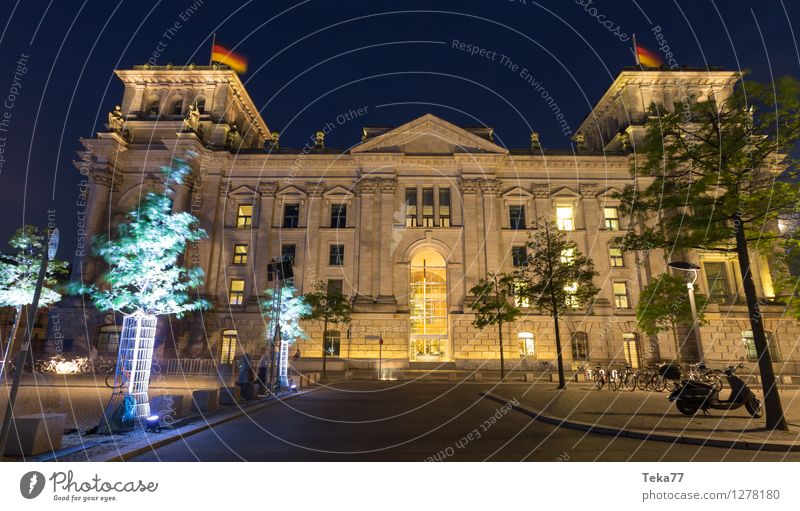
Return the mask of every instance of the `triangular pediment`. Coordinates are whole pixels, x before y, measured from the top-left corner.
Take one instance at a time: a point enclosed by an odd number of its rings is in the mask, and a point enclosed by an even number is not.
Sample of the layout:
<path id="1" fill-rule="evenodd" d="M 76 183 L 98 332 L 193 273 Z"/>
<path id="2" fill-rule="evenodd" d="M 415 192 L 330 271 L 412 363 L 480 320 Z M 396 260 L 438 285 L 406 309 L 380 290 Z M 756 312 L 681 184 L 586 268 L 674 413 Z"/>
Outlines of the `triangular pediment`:
<path id="1" fill-rule="evenodd" d="M 614 199 L 616 195 L 622 194 L 622 191 L 616 188 L 612 187 L 610 187 L 604 191 L 598 194 L 597 193 L 597 198 L 601 198 Z"/>
<path id="2" fill-rule="evenodd" d="M 410 155 L 449 155 L 461 153 L 485 153 L 506 154 L 507 150 L 490 141 L 442 119 L 432 114 L 428 114 L 367 140 L 352 149 L 350 153 L 396 153 Z"/>
<path id="3" fill-rule="evenodd" d="M 302 190 L 292 185 L 290 185 L 280 190 L 276 195 L 279 196 L 306 196 L 306 193 Z"/>
<path id="4" fill-rule="evenodd" d="M 518 186 L 516 186 L 506 191 L 502 194 L 503 198 L 508 199 L 527 199 L 532 197 L 533 195 L 529 192 Z"/>
<path id="5" fill-rule="evenodd" d="M 323 195 L 327 198 L 342 198 L 349 197 L 353 195 L 352 191 L 342 186 L 337 185 L 329 190 L 325 191 Z"/>
<path id="6" fill-rule="evenodd" d="M 553 191 L 550 196 L 552 197 L 571 198 L 579 198 L 580 194 L 574 190 L 568 187 L 562 187 Z"/>
<path id="7" fill-rule="evenodd" d="M 229 191 L 229 196 L 252 196 L 256 195 L 256 189 L 247 185 L 243 185 Z"/>

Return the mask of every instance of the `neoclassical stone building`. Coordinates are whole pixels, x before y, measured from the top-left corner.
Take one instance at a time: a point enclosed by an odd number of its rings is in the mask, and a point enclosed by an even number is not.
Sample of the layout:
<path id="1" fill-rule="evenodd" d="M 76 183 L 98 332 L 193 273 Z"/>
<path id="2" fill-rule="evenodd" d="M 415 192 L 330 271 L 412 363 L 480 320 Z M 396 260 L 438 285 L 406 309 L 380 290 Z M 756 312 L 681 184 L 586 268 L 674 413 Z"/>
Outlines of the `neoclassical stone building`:
<path id="1" fill-rule="evenodd" d="M 159 188 L 158 167 L 192 151 L 192 180 L 174 191 L 174 208 L 194 212 L 210 236 L 186 253 L 187 263 L 202 266 L 208 278 L 200 292 L 212 301 L 215 309 L 172 324 L 158 353 L 164 359 L 200 354 L 227 363 L 245 351 L 256 355 L 264 348 L 264 325 L 258 304 L 268 286 L 266 267 L 269 260 L 283 254 L 293 256 L 296 287 L 303 293 L 318 279 L 340 287 L 352 300 L 355 312 L 350 325 L 334 327 L 328 335 L 334 356 L 348 360 L 351 367 L 365 366 L 382 356 L 384 364 L 402 367 L 421 362 L 453 363 L 458 367 L 497 367 L 499 353 L 496 331 L 473 329 L 467 291 L 488 271 L 511 271 L 523 253 L 527 228 L 540 217 L 554 219 L 595 263 L 601 292 L 591 309 L 566 312 L 561 329 L 568 364 L 623 362 L 639 365 L 674 357 L 676 344 L 671 334 L 649 339 L 637 332 L 634 309 L 641 290 L 651 277 L 666 271 L 665 255 L 653 252 L 643 261 L 614 247 L 613 239 L 630 227 L 613 196 L 633 181 L 630 150 L 642 136 L 647 107 L 652 103 L 671 109 L 674 102 L 715 94 L 724 98 L 739 77 L 728 71 L 622 71 L 576 132 L 577 151 L 541 149 L 534 134 L 530 148 L 509 149 L 495 143 L 492 128 L 459 127 L 429 113 L 395 128 L 364 127 L 362 141 L 346 151 L 325 147 L 324 135 L 337 120 L 319 121 L 326 129 L 302 149 L 282 147 L 277 133 L 270 130 L 236 74 L 224 68 L 193 67 L 143 67 L 116 72 L 125 87 L 120 111 L 109 116 L 110 131 L 81 141 L 85 149 L 76 165 L 86 179 L 85 247 L 94 234 L 109 232 L 146 190 Z M 691 253 L 680 256 L 702 266 L 697 290 L 714 298 L 700 333 L 705 359 L 714 365 L 753 356 L 745 305 L 736 293 L 740 286 L 736 260 L 715 254 Z M 532 369 L 555 358 L 552 320 L 527 307 L 521 319 L 507 328 L 504 349 L 509 364 Z M 798 373 L 798 323 L 782 315 L 783 307 L 771 304 L 774 294 L 768 264 L 757 258 L 756 275 L 779 372 Z M 53 313 L 59 315 L 63 335 L 76 348 L 87 343 L 102 352 L 115 349 L 115 320 L 107 311 L 81 310 L 75 300 L 65 300 Z M 311 338 L 298 344 L 304 361 L 322 356 L 322 332 L 319 324 L 307 324 Z M 96 279 L 100 269 L 85 250 L 75 262 L 73 278 Z M 346 122 L 358 122 L 368 107 L 342 114 Z M 697 358 L 691 335 L 684 356 Z"/>

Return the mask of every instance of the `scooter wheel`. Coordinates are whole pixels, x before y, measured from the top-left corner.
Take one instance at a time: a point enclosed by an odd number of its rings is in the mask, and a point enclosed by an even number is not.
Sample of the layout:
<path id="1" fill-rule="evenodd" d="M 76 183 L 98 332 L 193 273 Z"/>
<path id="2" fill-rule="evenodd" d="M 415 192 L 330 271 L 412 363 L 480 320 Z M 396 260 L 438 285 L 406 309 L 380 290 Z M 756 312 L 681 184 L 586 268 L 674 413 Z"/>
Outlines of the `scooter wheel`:
<path id="1" fill-rule="evenodd" d="M 757 398 L 753 398 L 746 402 L 745 407 L 748 412 L 754 418 L 759 418 L 763 415 L 763 410 L 762 403 Z"/>
<path id="2" fill-rule="evenodd" d="M 682 400 L 677 400 L 676 405 L 677 409 L 684 415 L 691 416 L 695 415 L 699 408 L 699 406 L 694 404 L 687 403 Z"/>

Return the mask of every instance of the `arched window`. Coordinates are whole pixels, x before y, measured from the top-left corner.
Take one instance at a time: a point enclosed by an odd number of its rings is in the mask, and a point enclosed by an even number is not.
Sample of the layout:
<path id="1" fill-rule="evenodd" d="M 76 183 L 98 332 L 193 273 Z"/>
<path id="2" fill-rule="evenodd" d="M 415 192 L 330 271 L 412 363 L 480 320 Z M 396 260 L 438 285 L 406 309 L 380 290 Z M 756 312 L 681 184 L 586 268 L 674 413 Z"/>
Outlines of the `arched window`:
<path id="1" fill-rule="evenodd" d="M 100 327 L 97 338 L 97 350 L 101 353 L 117 353 L 119 349 L 119 340 L 122 327 L 117 325 L 105 325 Z"/>
<path id="2" fill-rule="evenodd" d="M 742 332 L 742 338 L 748 361 L 758 361 L 758 356 L 754 341 L 753 331 L 748 330 Z M 767 345 L 771 361 L 774 362 L 780 361 L 780 354 L 774 332 L 765 330 Z"/>
<path id="3" fill-rule="evenodd" d="M 152 97 L 148 103 L 147 111 L 149 115 L 152 115 L 157 116 L 159 113 L 159 101 L 157 97 L 153 98 Z"/>
<path id="4" fill-rule="evenodd" d="M 220 343 L 219 358 L 220 364 L 224 365 L 233 363 L 235 359 L 238 345 L 238 335 L 237 330 L 231 330 L 223 330 L 222 333 Z"/>
<path id="5" fill-rule="evenodd" d="M 200 96 L 198 96 L 195 100 L 195 105 L 199 113 L 202 114 L 205 112 L 205 105 L 206 101 L 204 97 Z"/>
<path id="6" fill-rule="evenodd" d="M 535 341 L 534 334 L 530 332 L 519 332 L 518 335 L 519 351 L 520 357 L 531 357 L 535 356 Z"/>
<path id="7" fill-rule="evenodd" d="M 323 349 L 327 352 L 328 356 L 340 356 L 340 331 L 329 331 L 331 330 L 325 332 L 324 346 Z"/>
<path id="8" fill-rule="evenodd" d="M 183 112 L 183 99 L 179 97 L 173 99 L 171 103 L 171 107 L 170 112 L 171 115 L 181 115 Z"/>
<path id="9" fill-rule="evenodd" d="M 588 360 L 589 356 L 588 334 L 585 332 L 577 331 L 572 334 L 571 339 L 572 358 L 577 361 L 580 360 Z"/>

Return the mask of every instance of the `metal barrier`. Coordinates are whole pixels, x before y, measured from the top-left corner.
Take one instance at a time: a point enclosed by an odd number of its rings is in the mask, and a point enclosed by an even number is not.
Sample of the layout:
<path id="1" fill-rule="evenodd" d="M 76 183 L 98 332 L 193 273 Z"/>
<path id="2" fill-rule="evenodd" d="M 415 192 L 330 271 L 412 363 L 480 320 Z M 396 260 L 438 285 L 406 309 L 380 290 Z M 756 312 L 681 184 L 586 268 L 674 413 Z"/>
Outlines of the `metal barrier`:
<path id="1" fill-rule="evenodd" d="M 169 359 L 159 361 L 157 364 L 160 373 L 166 375 L 230 375 L 237 373 L 236 364 L 221 364 L 213 359 Z"/>

